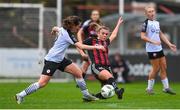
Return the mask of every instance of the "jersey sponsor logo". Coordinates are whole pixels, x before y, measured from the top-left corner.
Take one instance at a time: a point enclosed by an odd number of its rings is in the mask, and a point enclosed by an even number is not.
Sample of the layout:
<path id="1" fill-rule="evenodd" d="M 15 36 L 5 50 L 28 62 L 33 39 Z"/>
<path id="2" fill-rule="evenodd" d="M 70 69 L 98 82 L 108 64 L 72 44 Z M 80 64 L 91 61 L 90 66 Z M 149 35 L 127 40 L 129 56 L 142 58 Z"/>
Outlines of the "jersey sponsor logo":
<path id="1" fill-rule="evenodd" d="M 156 29 L 156 30 L 157 35 L 160 31 L 160 29 Z"/>
<path id="2" fill-rule="evenodd" d="M 155 31 L 155 29 L 151 29 L 151 32 L 154 33 Z"/>
<path id="3" fill-rule="evenodd" d="M 152 34 L 153 33 L 157 33 L 157 35 L 160 31 L 160 29 L 151 29 Z"/>
<path id="4" fill-rule="evenodd" d="M 100 70 L 105 68 L 101 67 L 98 67 L 99 70 L 100 68 Z"/>

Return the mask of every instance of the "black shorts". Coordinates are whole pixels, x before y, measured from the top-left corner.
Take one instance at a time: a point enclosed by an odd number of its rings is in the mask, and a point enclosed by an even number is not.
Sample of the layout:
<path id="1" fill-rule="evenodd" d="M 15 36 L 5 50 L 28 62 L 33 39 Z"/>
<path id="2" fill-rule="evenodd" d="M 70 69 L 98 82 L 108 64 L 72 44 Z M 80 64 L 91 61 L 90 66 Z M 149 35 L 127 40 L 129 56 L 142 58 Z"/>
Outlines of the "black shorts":
<path id="1" fill-rule="evenodd" d="M 163 50 L 156 52 L 147 52 L 148 54 L 148 56 L 150 60 L 160 58 L 165 56 Z"/>
<path id="2" fill-rule="evenodd" d="M 112 67 L 108 66 L 97 65 L 93 63 L 91 66 L 92 73 L 96 75 L 97 75 L 103 70 L 108 70 L 111 74 L 112 72 L 111 68 Z"/>
<path id="3" fill-rule="evenodd" d="M 65 67 L 66 67 L 71 64 L 72 64 L 72 61 L 65 58 L 59 63 L 54 62 L 50 61 L 46 61 L 45 59 L 45 64 L 43 68 L 42 74 L 44 75 L 53 76 L 54 72 L 58 69 L 62 71 L 64 71 Z"/>
<path id="4" fill-rule="evenodd" d="M 106 80 L 103 80 L 99 79 L 98 74 L 103 70 L 108 70 L 112 75 L 112 71 L 110 66 L 105 66 L 92 64 L 91 67 L 92 72 L 96 79 L 100 81 L 101 82 L 101 86 L 102 86 L 106 84 Z"/>

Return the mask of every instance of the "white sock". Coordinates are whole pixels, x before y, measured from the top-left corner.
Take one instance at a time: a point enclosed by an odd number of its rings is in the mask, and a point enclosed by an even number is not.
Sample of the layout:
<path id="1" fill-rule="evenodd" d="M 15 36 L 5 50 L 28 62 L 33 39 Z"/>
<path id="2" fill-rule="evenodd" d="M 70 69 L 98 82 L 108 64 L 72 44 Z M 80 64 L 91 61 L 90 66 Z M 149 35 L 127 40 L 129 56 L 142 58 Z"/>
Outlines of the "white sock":
<path id="1" fill-rule="evenodd" d="M 153 79 L 149 80 L 148 81 L 148 85 L 147 89 L 152 90 L 155 82 L 155 80 Z"/>
<path id="2" fill-rule="evenodd" d="M 20 95 L 22 97 L 26 96 L 28 94 L 24 91 L 26 90 L 24 90 L 21 92 L 17 94 Z"/>
<path id="3" fill-rule="evenodd" d="M 75 79 L 77 84 L 81 90 L 82 94 L 85 96 L 89 95 L 88 88 L 87 90 L 86 84 L 83 78 L 77 78 Z"/>
<path id="4" fill-rule="evenodd" d="M 84 96 L 88 96 L 89 94 L 88 89 L 81 91 L 83 95 Z"/>
<path id="5" fill-rule="evenodd" d="M 169 84 L 167 76 L 165 79 L 161 80 L 164 88 L 165 89 L 169 88 Z"/>
<path id="6" fill-rule="evenodd" d="M 32 84 L 31 85 L 21 92 L 18 94 L 22 97 L 23 97 L 30 94 L 34 92 L 40 88 L 40 86 L 38 82 Z"/>

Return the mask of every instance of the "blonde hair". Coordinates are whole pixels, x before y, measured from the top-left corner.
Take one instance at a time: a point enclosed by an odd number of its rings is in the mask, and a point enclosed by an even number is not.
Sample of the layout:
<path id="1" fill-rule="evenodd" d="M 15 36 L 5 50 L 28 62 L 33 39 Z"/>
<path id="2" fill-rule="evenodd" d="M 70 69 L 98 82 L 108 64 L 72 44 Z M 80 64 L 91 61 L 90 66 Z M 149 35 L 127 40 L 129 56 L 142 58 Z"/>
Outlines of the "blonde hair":
<path id="1" fill-rule="evenodd" d="M 97 30 L 97 32 L 101 31 L 103 29 L 111 31 L 110 30 L 108 27 L 104 26 L 100 26 Z"/>
<path id="2" fill-rule="evenodd" d="M 150 4 L 148 5 L 144 8 L 145 12 L 146 12 L 148 8 L 151 8 L 156 9 L 156 6 L 154 4 Z"/>

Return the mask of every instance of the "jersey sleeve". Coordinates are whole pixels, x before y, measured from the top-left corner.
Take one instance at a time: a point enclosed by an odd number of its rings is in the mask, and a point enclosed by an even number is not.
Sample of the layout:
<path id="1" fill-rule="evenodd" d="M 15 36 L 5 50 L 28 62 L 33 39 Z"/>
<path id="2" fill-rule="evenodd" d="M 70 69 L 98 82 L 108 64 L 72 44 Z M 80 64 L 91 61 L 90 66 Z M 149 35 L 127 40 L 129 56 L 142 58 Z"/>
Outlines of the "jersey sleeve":
<path id="1" fill-rule="evenodd" d="M 146 32 L 148 23 L 148 19 L 147 21 L 146 19 L 142 26 L 141 32 Z"/>
<path id="2" fill-rule="evenodd" d="M 92 45 L 92 38 L 89 38 L 85 40 L 84 39 L 83 44 L 89 45 Z"/>
<path id="3" fill-rule="evenodd" d="M 71 44 L 76 44 L 74 43 L 78 42 L 74 35 L 70 32 L 68 30 L 68 34 L 66 38 L 66 41 L 70 43 Z"/>
<path id="4" fill-rule="evenodd" d="M 88 20 L 84 22 L 81 28 L 83 28 L 89 25 L 90 20 Z"/>
<path id="5" fill-rule="evenodd" d="M 89 27 L 89 25 L 87 25 L 82 28 L 84 33 L 86 33 Z"/>
<path id="6" fill-rule="evenodd" d="M 71 42 L 70 40 L 71 44 L 74 44 L 78 42 L 74 35 L 70 35 L 70 38 Z"/>

